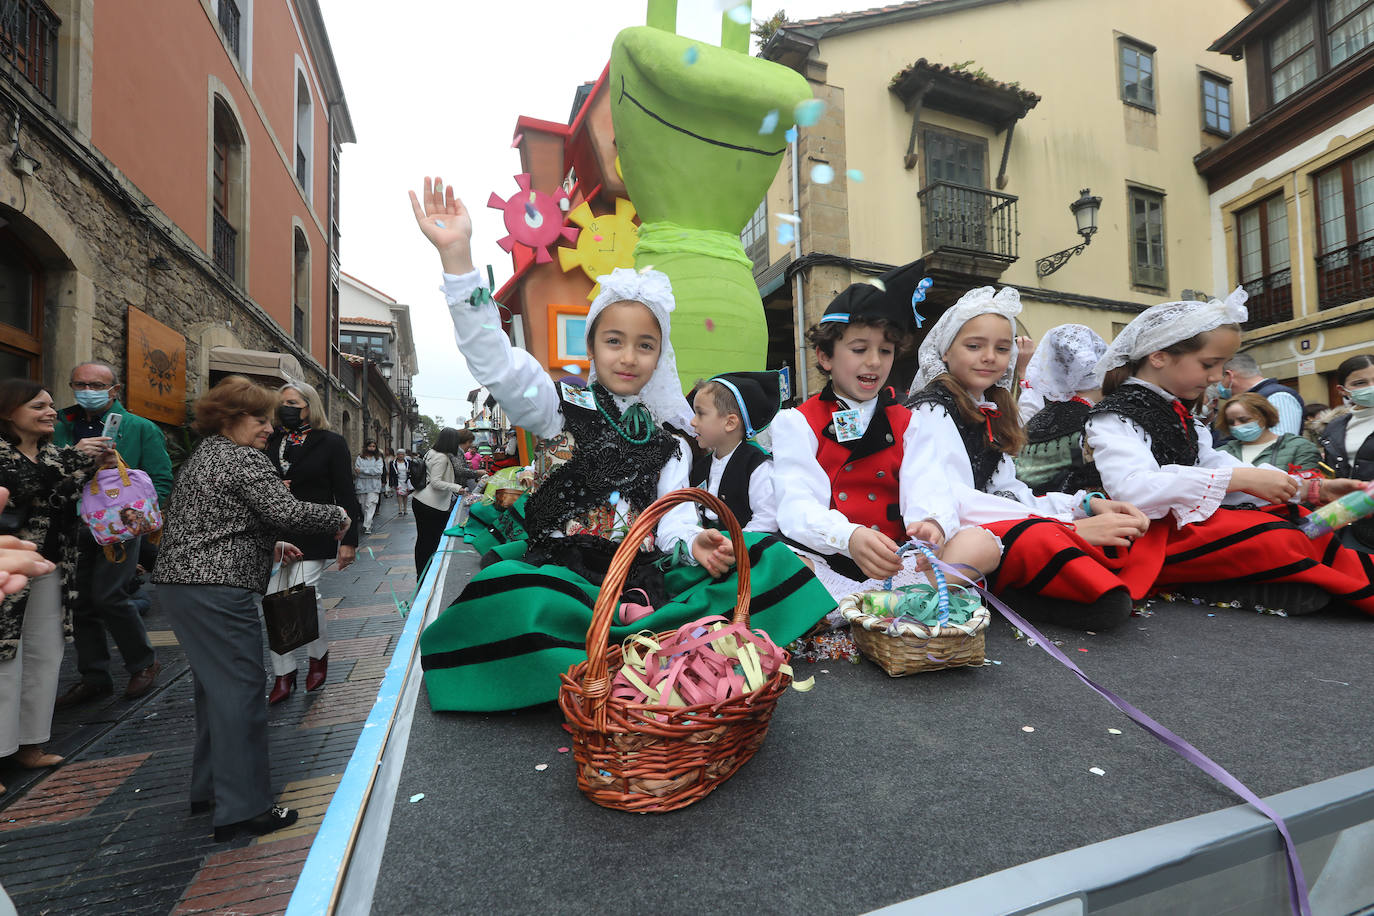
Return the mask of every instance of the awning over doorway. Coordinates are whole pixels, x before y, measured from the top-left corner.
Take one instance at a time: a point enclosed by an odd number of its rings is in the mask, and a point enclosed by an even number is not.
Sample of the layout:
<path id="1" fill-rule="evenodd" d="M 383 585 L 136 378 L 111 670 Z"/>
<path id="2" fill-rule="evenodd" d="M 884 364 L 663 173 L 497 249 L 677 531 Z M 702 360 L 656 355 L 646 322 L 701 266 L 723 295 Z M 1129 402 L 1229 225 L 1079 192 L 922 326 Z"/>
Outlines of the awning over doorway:
<path id="1" fill-rule="evenodd" d="M 300 381 L 304 379 L 304 373 L 298 361 L 293 355 L 281 353 L 223 347 L 213 347 L 209 354 L 209 370 L 213 372 L 244 375 L 283 381 Z"/>

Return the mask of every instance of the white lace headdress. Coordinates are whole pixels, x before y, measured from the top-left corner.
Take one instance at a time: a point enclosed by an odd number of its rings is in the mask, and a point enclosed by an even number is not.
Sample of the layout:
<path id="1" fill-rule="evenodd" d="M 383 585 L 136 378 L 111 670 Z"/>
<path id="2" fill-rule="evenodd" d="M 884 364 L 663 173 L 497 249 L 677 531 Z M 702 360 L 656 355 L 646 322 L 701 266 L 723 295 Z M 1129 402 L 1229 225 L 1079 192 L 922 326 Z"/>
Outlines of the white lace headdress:
<path id="1" fill-rule="evenodd" d="M 663 272 L 651 269 L 642 271 L 626 268 L 616 268 L 610 274 L 599 277 L 600 291 L 590 307 L 587 318 L 587 353 L 593 353 L 591 334 L 599 314 L 607 307 L 618 302 L 631 301 L 642 303 L 651 310 L 658 323 L 662 339 L 658 363 L 650 379 L 637 396 L 657 422 L 670 424 L 690 434 L 693 412 L 682 391 L 671 339 L 671 314 L 675 307 L 675 300 L 669 279 Z M 593 361 L 588 376 L 590 383 L 597 380 L 596 367 Z"/>
<path id="2" fill-rule="evenodd" d="M 1010 390 L 1013 386 L 1017 352 L 1015 341 L 1015 320 L 1022 310 L 1018 290 L 1007 286 L 998 291 L 989 286 L 969 290 L 951 307 L 944 312 L 927 333 L 918 350 L 919 369 L 910 389 L 911 394 L 920 390 L 937 376 L 947 370 L 943 357 L 953 344 L 959 332 L 968 321 L 985 314 L 996 314 L 1007 318 L 1012 327 L 1012 340 L 1011 356 L 1006 373 L 996 382 L 997 386 Z"/>
<path id="3" fill-rule="evenodd" d="M 1132 363 L 1150 354 L 1225 324 L 1243 324 L 1249 316 L 1245 304 L 1249 296 L 1242 287 L 1238 287 L 1223 300 L 1166 302 L 1148 308 L 1134 319 L 1119 333 L 1097 365 L 1097 370 L 1104 374 L 1114 368 Z"/>
<path id="4" fill-rule="evenodd" d="M 1089 327 L 1078 324 L 1064 324 L 1056 327 L 1047 332 L 1037 346 L 1027 365 L 1025 381 L 1048 401 L 1068 401 L 1079 391 L 1096 389 L 1102 385 L 1102 375 L 1095 367 L 1108 348 L 1106 341 Z"/>

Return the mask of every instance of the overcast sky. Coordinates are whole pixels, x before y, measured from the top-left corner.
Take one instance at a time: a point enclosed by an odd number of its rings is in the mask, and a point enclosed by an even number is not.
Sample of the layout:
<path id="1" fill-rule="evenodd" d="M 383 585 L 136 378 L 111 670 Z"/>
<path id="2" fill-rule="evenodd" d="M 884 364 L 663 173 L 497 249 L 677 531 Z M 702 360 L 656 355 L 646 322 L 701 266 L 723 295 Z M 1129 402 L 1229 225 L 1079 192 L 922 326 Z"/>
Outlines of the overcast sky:
<path id="1" fill-rule="evenodd" d="M 358 142 L 343 147 L 341 166 L 341 269 L 409 305 L 420 367 L 414 387 L 422 412 L 453 423 L 469 416 L 465 395 L 475 385 L 454 343 L 451 324 L 439 288 L 441 278 L 437 255 L 416 229 L 406 192 L 419 189 L 423 176 L 437 174 L 454 187 L 475 216 L 474 261 L 493 264 L 498 286 L 511 276 L 511 258 L 494 243 L 504 234 L 498 211 L 485 207 L 491 191 L 507 198 L 514 190 L 520 157 L 510 145 L 517 117 L 523 115 L 566 124 L 577 86 L 597 78 L 608 61 L 611 43 L 620 28 L 644 24 L 646 0 L 599 0 L 579 3 L 526 0 L 487 3 L 474 0 L 400 0 L 380 9 L 375 0 L 322 0 L 321 4 Z M 721 0 L 679 0 L 679 33 L 718 44 Z M 862 0 L 797 1 L 769 0 L 754 7 L 754 19 L 771 16 L 779 4 L 795 19 L 876 5 Z M 406 45 L 393 44 L 397 23 L 409 23 L 410 37 Z"/>

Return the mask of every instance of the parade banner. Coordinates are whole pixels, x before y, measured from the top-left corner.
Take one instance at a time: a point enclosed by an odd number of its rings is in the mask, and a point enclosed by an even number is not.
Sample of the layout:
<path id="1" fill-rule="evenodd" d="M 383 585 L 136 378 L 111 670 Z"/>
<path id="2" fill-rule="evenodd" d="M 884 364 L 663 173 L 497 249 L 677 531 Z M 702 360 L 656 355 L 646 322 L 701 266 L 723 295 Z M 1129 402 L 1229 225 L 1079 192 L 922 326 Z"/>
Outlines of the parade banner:
<path id="1" fill-rule="evenodd" d="M 149 419 L 176 426 L 184 425 L 186 418 L 186 344 L 184 336 L 132 306 L 128 309 L 127 354 L 127 376 L 124 403 L 131 412 Z"/>

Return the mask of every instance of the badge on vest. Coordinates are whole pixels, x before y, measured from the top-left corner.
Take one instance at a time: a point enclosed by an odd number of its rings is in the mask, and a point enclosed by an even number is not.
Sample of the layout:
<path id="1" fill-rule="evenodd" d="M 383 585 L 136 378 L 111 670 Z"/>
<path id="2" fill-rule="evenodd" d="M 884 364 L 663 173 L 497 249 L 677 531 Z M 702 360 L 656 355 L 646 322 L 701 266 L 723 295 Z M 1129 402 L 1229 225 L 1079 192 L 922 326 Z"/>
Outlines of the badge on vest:
<path id="1" fill-rule="evenodd" d="M 859 409 L 848 409 L 837 411 L 833 415 L 833 421 L 835 430 L 836 440 L 840 443 L 861 439 L 864 433 L 864 426 Z"/>
<path id="2" fill-rule="evenodd" d="M 571 385 L 566 382 L 561 382 L 560 386 L 564 400 L 570 403 L 588 410 L 596 410 L 593 393 L 589 389 Z"/>

